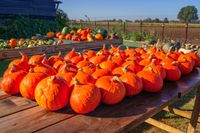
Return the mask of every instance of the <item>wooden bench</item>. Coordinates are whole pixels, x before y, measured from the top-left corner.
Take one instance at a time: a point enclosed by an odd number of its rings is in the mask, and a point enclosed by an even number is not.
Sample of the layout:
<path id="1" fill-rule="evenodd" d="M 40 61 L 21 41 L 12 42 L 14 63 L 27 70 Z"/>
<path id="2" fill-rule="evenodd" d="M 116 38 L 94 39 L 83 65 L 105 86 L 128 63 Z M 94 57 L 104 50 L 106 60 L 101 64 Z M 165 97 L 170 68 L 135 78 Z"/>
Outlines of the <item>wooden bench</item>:
<path id="1" fill-rule="evenodd" d="M 55 112 L 50 112 L 43 109 L 42 107 L 38 106 L 36 102 L 24 98 L 19 95 L 13 96 L 8 95 L 1 91 L 0 92 L 0 132 L 5 133 L 11 132 L 14 133 L 25 132 L 23 133 L 32 132 L 48 133 L 89 132 L 103 132 L 107 133 L 114 132 L 127 132 L 144 122 L 146 122 L 170 132 L 180 133 L 184 132 L 166 125 L 158 121 L 151 118 L 153 116 L 158 113 L 164 109 L 175 113 L 180 114 L 184 117 L 191 118 L 188 128 L 187 133 L 194 133 L 196 127 L 197 121 L 199 121 L 198 117 L 200 108 L 200 68 L 195 68 L 191 74 L 182 77 L 179 81 L 175 82 L 165 82 L 164 85 L 163 90 L 157 93 L 151 93 L 143 92 L 136 96 L 131 97 L 127 97 L 120 103 L 116 105 L 109 106 L 102 104 L 93 112 L 85 115 L 82 115 L 74 113 L 69 106 Z M 168 107 L 168 105 L 180 98 L 195 88 L 198 88 L 194 108 L 192 115 L 183 112 L 179 110 Z"/>

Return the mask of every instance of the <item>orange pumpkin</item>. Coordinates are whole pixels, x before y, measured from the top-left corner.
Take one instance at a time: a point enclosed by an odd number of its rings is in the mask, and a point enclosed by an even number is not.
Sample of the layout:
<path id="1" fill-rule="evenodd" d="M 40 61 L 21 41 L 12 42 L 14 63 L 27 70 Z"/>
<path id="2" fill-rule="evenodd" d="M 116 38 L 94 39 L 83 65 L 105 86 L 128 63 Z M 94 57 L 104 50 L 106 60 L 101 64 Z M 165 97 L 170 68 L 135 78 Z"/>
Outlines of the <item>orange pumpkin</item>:
<path id="1" fill-rule="evenodd" d="M 85 56 L 84 60 L 83 60 L 79 62 L 78 62 L 76 66 L 79 68 L 81 68 L 85 66 L 90 66 L 88 65 L 92 64 Z"/>
<path id="2" fill-rule="evenodd" d="M 111 54 L 110 53 L 106 48 L 106 45 L 104 44 L 102 48 L 102 49 L 97 52 L 97 55 L 103 55 L 107 57 Z"/>
<path id="3" fill-rule="evenodd" d="M 101 98 L 101 93 L 99 89 L 93 84 L 81 84 L 77 82 L 76 84 L 75 84 L 70 97 L 70 105 L 73 110 L 78 113 L 83 114 L 89 113 L 96 109 L 99 104 L 100 104 Z"/>
<path id="4" fill-rule="evenodd" d="M 197 53 L 191 52 L 187 54 L 189 55 L 188 56 L 192 57 L 194 59 L 195 63 L 194 67 L 195 66 L 196 67 L 200 67 L 200 56 L 197 55 Z"/>
<path id="5" fill-rule="evenodd" d="M 96 40 L 103 40 L 104 38 L 103 39 L 103 35 L 99 34 L 96 34 L 95 37 Z"/>
<path id="6" fill-rule="evenodd" d="M 101 66 L 97 65 L 95 72 L 93 72 L 92 76 L 96 79 L 97 79 L 103 76 L 108 76 L 113 74 L 109 71 L 110 70 L 100 68 L 100 67 Z"/>
<path id="7" fill-rule="evenodd" d="M 156 73 L 161 76 L 163 80 L 166 78 L 166 72 L 162 65 L 158 64 L 156 64 L 156 60 L 154 58 L 151 63 L 152 64 L 150 64 L 142 69 L 145 70 L 151 70 L 151 69 Z"/>
<path id="8" fill-rule="evenodd" d="M 56 70 L 52 67 L 48 65 L 41 63 L 38 64 L 33 68 L 34 72 L 39 72 L 47 74 L 49 76 L 55 75 L 56 74 Z"/>
<path id="9" fill-rule="evenodd" d="M 80 39 L 78 35 L 73 35 L 72 37 L 72 41 L 80 41 Z"/>
<path id="10" fill-rule="evenodd" d="M 101 97 L 102 95 L 101 99 L 104 104 L 116 104 L 122 101 L 125 96 L 126 92 L 126 88 L 124 86 L 122 81 L 116 76 L 105 76 L 98 78 L 95 85 L 101 90 Z"/>
<path id="11" fill-rule="evenodd" d="M 31 68 L 29 72 L 23 79 L 20 84 L 20 91 L 21 95 L 29 99 L 34 100 L 35 98 L 35 89 L 37 85 L 40 81 L 48 76 L 47 74 L 38 72 L 33 72 L 35 71 Z"/>
<path id="12" fill-rule="evenodd" d="M 54 32 L 47 32 L 46 35 L 47 38 L 53 38 L 55 36 Z"/>
<path id="13" fill-rule="evenodd" d="M 58 71 L 63 64 L 65 64 L 65 61 L 59 60 L 55 62 L 53 66 L 54 69 L 58 72 Z"/>
<path id="14" fill-rule="evenodd" d="M 142 91 L 143 87 L 142 79 L 141 79 L 136 75 L 133 73 L 129 72 L 125 72 L 120 78 L 122 81 L 126 89 L 126 96 L 131 96 L 136 95 L 140 93 Z"/>
<path id="15" fill-rule="evenodd" d="M 62 33 L 61 32 L 57 32 L 56 34 L 56 38 L 60 38 L 59 37 Z"/>
<path id="16" fill-rule="evenodd" d="M 120 76 L 127 72 L 133 72 L 130 68 L 129 70 L 129 65 L 127 65 L 123 67 L 118 67 L 113 70 L 112 73 L 112 74 L 116 76 Z"/>
<path id="17" fill-rule="evenodd" d="M 60 51 L 58 55 L 56 55 L 49 57 L 48 61 L 50 66 L 53 66 L 55 62 L 60 60 L 63 61 L 62 55 Z"/>
<path id="18" fill-rule="evenodd" d="M 124 67 L 124 66 L 128 66 L 128 69 L 135 73 L 137 73 L 143 69 L 143 65 L 142 67 L 135 59 L 130 60 L 132 61 L 127 61 L 121 65 Z"/>
<path id="19" fill-rule="evenodd" d="M 189 55 L 191 54 L 181 54 L 178 59 L 178 61 L 185 61 L 185 59 L 189 62 L 194 66 L 195 64 L 195 60 Z"/>
<path id="20" fill-rule="evenodd" d="M 107 60 L 101 63 L 100 66 L 102 69 L 108 69 L 110 71 L 114 70 L 118 65 L 114 62 L 112 60 L 112 56 L 109 56 Z"/>
<path id="21" fill-rule="evenodd" d="M 95 55 L 97 56 L 93 56 L 93 57 L 88 60 L 95 65 L 99 64 L 106 60 L 106 56 L 104 55 Z"/>
<path id="22" fill-rule="evenodd" d="M 67 34 L 65 37 L 66 40 L 71 40 L 72 36 L 71 34 Z"/>
<path id="23" fill-rule="evenodd" d="M 96 68 L 95 65 L 91 64 L 90 64 L 87 66 L 82 67 L 83 72 L 84 72 L 90 75 L 95 72 Z"/>
<path id="24" fill-rule="evenodd" d="M 124 60 L 120 54 L 116 54 L 112 56 L 112 61 L 118 65 L 119 66 L 121 66 L 124 62 Z"/>
<path id="25" fill-rule="evenodd" d="M 30 58 L 28 63 L 33 66 L 37 65 L 38 63 L 42 63 L 43 62 L 45 64 L 49 64 L 47 58 L 46 59 L 46 54 L 41 54 L 43 55 L 34 55 L 30 57 L 32 58 Z"/>
<path id="26" fill-rule="evenodd" d="M 14 64 L 11 65 L 11 66 L 6 69 L 3 75 L 3 77 L 4 77 L 14 72 L 16 72 L 24 69 L 22 69 L 22 68 Z"/>
<path id="27" fill-rule="evenodd" d="M 136 51 L 132 48 L 129 48 L 127 45 L 126 48 L 124 51 L 126 55 L 126 56 L 130 57 L 128 56 L 132 57 L 130 56 L 135 56 L 136 55 Z"/>
<path id="28" fill-rule="evenodd" d="M 3 77 L 2 81 L 1 82 L 1 89 L 7 93 L 10 94 L 16 94 L 20 92 L 20 88 L 19 90 L 20 84 L 21 82 L 24 77 L 24 76 L 28 73 L 22 70 L 19 71 L 13 72 L 12 72 L 9 74 Z"/>
<path id="29" fill-rule="evenodd" d="M 89 59 L 95 56 L 96 56 L 96 52 L 92 50 L 84 50 L 83 52 L 83 56 L 88 58 Z"/>
<path id="30" fill-rule="evenodd" d="M 78 55 L 70 59 L 71 62 L 75 64 L 76 64 L 81 61 L 84 60 L 83 55 L 79 53 Z"/>
<path id="31" fill-rule="evenodd" d="M 143 89 L 148 92 L 157 92 L 161 90 L 163 86 L 163 80 L 161 76 L 155 73 L 151 70 L 145 71 L 147 70 L 143 71 L 145 70 L 141 71 L 138 73 L 137 74 L 138 77 L 142 79 L 143 85 Z"/>
<path id="32" fill-rule="evenodd" d="M 69 100 L 69 94 L 70 92 L 69 87 L 66 82 L 62 77 L 56 76 L 51 76 L 46 78 L 45 78 L 41 81 L 40 81 L 36 87 L 35 92 L 35 98 L 37 103 L 44 108 L 48 110 L 55 111 L 53 110 L 58 110 L 66 106 Z"/>
<path id="33" fill-rule="evenodd" d="M 183 58 L 181 61 L 178 61 L 178 66 L 180 70 L 182 75 L 186 75 L 190 73 L 193 69 L 193 66 L 190 61 L 188 61 L 185 57 L 185 61 Z"/>
<path id="34" fill-rule="evenodd" d="M 21 59 L 16 59 L 10 62 L 8 67 L 10 67 L 14 65 L 21 68 L 22 69 L 26 71 L 30 70 L 29 69 L 28 59 L 27 55 L 24 54 L 20 52 L 21 56 L 22 56 Z"/>
<path id="35" fill-rule="evenodd" d="M 9 45 L 11 48 L 15 48 L 18 44 L 17 40 L 15 38 L 11 38 L 9 41 Z"/>
<path id="36" fill-rule="evenodd" d="M 64 60 L 69 60 L 74 57 L 78 55 L 78 54 L 75 49 L 74 47 L 70 52 L 66 53 L 65 57 L 64 55 Z"/>
<path id="37" fill-rule="evenodd" d="M 64 64 L 60 66 L 59 70 L 57 71 L 59 72 L 67 70 L 65 71 L 71 71 L 75 72 L 79 69 L 76 67 L 77 66 L 72 63 L 64 62 Z"/>
<path id="38" fill-rule="evenodd" d="M 163 66 L 166 72 L 166 80 L 172 81 L 176 81 L 180 79 L 181 75 L 181 72 L 178 67 L 177 63 L 173 62 L 171 64 L 169 63 L 164 63 Z"/>

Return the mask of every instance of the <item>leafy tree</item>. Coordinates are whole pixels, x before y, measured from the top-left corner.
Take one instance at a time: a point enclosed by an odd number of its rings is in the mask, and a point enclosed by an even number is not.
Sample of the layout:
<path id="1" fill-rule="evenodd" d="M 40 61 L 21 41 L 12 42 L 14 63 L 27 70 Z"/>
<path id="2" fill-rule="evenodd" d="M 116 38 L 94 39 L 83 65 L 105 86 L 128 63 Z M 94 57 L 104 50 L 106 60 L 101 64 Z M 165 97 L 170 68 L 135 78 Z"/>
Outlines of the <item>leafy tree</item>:
<path id="1" fill-rule="evenodd" d="M 69 20 L 68 16 L 63 10 L 59 9 L 56 11 L 56 20 L 60 25 L 60 29 L 62 29 L 66 24 Z"/>
<path id="2" fill-rule="evenodd" d="M 157 23 L 159 23 L 161 21 L 157 18 L 155 18 L 154 22 Z"/>
<path id="3" fill-rule="evenodd" d="M 165 17 L 163 21 L 165 23 L 169 23 L 168 18 Z"/>
<path id="4" fill-rule="evenodd" d="M 196 20 L 198 20 L 198 11 L 196 7 L 194 6 L 187 6 L 182 8 L 181 8 L 178 14 L 177 18 L 182 22 L 190 22 Z"/>

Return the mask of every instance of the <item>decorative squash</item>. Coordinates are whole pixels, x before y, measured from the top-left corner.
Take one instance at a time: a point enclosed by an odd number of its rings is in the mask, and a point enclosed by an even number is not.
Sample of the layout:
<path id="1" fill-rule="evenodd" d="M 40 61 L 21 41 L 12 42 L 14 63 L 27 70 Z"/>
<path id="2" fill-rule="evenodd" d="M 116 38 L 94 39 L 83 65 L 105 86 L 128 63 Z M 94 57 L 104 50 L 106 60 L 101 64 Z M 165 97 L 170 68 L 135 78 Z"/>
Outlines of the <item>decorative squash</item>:
<path id="1" fill-rule="evenodd" d="M 145 70 L 141 71 L 138 73 L 137 72 L 137 76 L 141 78 L 143 82 L 143 89 L 148 92 L 157 92 L 161 90 L 163 86 L 163 80 L 161 76 L 155 73 L 151 70 L 145 71 L 147 70 L 143 71 Z"/>
<path id="2" fill-rule="evenodd" d="M 33 72 L 35 71 L 31 68 L 29 72 L 23 79 L 20 84 L 20 91 L 21 95 L 29 99 L 34 100 L 35 98 L 35 89 L 37 85 L 40 81 L 48 76 L 47 74 L 38 72 Z"/>
<path id="3" fill-rule="evenodd" d="M 77 66 L 72 63 L 65 62 L 62 66 L 61 64 L 59 71 L 58 69 L 58 72 L 65 71 L 65 70 L 68 71 L 77 72 L 78 68 L 76 67 Z"/>
<path id="4" fill-rule="evenodd" d="M 191 54 L 181 54 L 178 59 L 178 61 L 185 61 L 185 59 L 190 62 L 194 67 L 195 63 L 195 60 L 189 55 Z"/>
<path id="5" fill-rule="evenodd" d="M 126 48 L 124 51 L 126 56 L 131 57 L 136 55 L 136 51 L 132 48 L 129 48 L 127 45 Z"/>
<path id="6" fill-rule="evenodd" d="M 104 76 L 97 79 L 95 86 L 96 85 L 101 91 L 101 97 L 102 95 L 101 99 L 104 104 L 116 104 L 123 100 L 123 97 L 124 99 L 126 93 L 126 89 L 123 84 L 123 82 L 118 78 L 120 77 L 114 76 Z"/>
<path id="7" fill-rule="evenodd" d="M 59 61 L 63 61 L 63 60 L 61 52 L 59 52 L 58 55 L 53 56 L 49 57 L 48 61 L 50 66 L 53 66 L 55 62 L 61 60 Z"/>
<path id="8" fill-rule="evenodd" d="M 44 108 L 48 110 L 49 110 L 53 111 L 58 110 L 66 106 L 69 100 L 69 94 L 70 92 L 69 87 L 66 82 L 62 77 L 56 76 L 50 76 L 40 81 L 36 87 L 35 92 L 35 98 L 37 103 Z"/>
<path id="9" fill-rule="evenodd" d="M 116 54 L 112 56 L 112 61 L 118 65 L 119 66 L 121 66 L 124 62 L 124 60 L 120 54 Z"/>
<path id="10" fill-rule="evenodd" d="M 24 69 L 22 69 L 22 68 L 13 64 L 11 66 L 7 68 L 3 75 L 3 77 L 4 77 L 14 72 L 16 72 Z"/>
<path id="11" fill-rule="evenodd" d="M 101 63 L 100 66 L 102 69 L 108 69 L 110 71 L 114 70 L 118 65 L 114 62 L 112 60 L 112 56 L 109 56 L 107 60 Z"/>
<path id="12" fill-rule="evenodd" d="M 126 89 L 126 96 L 131 96 L 139 94 L 142 90 L 143 89 L 143 85 L 142 81 L 138 76 L 133 73 L 129 72 L 125 72 L 120 78 L 122 81 Z"/>
<path id="13" fill-rule="evenodd" d="M 21 82 L 24 77 L 27 73 L 26 71 L 21 70 L 14 72 L 13 73 L 11 69 L 10 74 L 7 75 L 3 77 L 2 81 L 1 82 L 1 89 L 7 93 L 13 95 L 11 94 L 16 94 L 20 92 L 20 88 L 19 90 L 20 84 Z"/>
<path id="14" fill-rule="evenodd" d="M 20 58 L 22 59 L 16 59 L 10 62 L 8 67 L 10 68 L 10 67 L 14 65 L 21 68 L 22 69 L 26 71 L 30 70 L 29 69 L 28 59 L 27 55 L 23 54 L 24 53 L 19 52 L 22 57 Z"/>
<path id="15" fill-rule="evenodd" d="M 172 62 L 171 64 L 169 63 L 164 63 L 163 66 L 164 70 L 165 68 L 166 74 L 166 80 L 171 81 L 176 81 L 180 79 L 181 75 L 181 71 L 180 71 L 176 62 Z"/>
<path id="16" fill-rule="evenodd" d="M 88 65 L 93 64 L 88 60 L 89 59 L 85 57 L 84 60 L 83 60 L 79 62 L 78 62 L 76 66 L 79 68 L 81 68 L 85 66 L 90 66 Z"/>
<path id="17" fill-rule="evenodd" d="M 88 60 L 95 65 L 99 64 L 106 60 L 106 56 L 104 55 L 97 55 L 93 57 Z"/>
<path id="18" fill-rule="evenodd" d="M 112 73 L 114 76 L 120 76 L 127 72 L 133 72 L 130 68 L 129 70 L 129 65 L 127 65 L 123 67 L 118 67 L 113 70 Z"/>
<path id="19" fill-rule="evenodd" d="M 96 40 L 103 40 L 104 39 L 102 35 L 100 34 L 96 34 L 95 37 Z"/>
<path id="20" fill-rule="evenodd" d="M 96 56 L 96 52 L 92 50 L 84 50 L 83 52 L 83 56 L 88 58 L 89 59 L 95 56 Z"/>
<path id="21" fill-rule="evenodd" d="M 132 61 L 127 61 L 121 65 L 124 67 L 124 66 L 128 66 L 128 69 L 133 72 L 136 73 L 137 73 L 143 69 L 143 65 L 142 67 L 135 59 L 130 60 Z"/>
<path id="22" fill-rule="evenodd" d="M 11 48 L 15 48 L 18 44 L 17 40 L 15 38 L 11 38 L 9 41 L 9 45 Z"/>
<path id="23" fill-rule="evenodd" d="M 76 112 L 81 114 L 85 114 L 91 112 L 96 109 L 99 104 L 100 104 L 101 98 L 101 93 L 99 89 L 93 84 L 82 84 L 78 82 L 78 80 L 76 80 L 77 82 L 75 84 L 70 97 L 70 105 L 72 109 Z"/>
<path id="24" fill-rule="evenodd" d="M 78 53 L 80 54 L 70 59 L 71 62 L 75 64 L 76 64 L 84 59 L 82 54 Z"/>
<path id="25" fill-rule="evenodd" d="M 61 66 L 65 64 L 65 61 L 59 60 L 55 62 L 53 66 L 53 67 L 58 73 L 58 69 L 59 70 Z"/>
<path id="26" fill-rule="evenodd" d="M 104 44 L 102 48 L 102 49 L 97 52 L 97 55 L 105 55 L 107 58 L 110 54 L 110 52 L 106 49 L 106 45 Z"/>

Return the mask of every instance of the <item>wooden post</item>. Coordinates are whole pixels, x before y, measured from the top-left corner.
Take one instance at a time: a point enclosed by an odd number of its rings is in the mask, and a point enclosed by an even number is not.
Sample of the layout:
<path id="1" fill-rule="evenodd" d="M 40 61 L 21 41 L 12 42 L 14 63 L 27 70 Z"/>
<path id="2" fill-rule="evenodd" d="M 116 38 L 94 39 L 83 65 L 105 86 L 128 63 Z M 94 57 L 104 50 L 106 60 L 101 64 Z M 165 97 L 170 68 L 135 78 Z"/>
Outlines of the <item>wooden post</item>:
<path id="1" fill-rule="evenodd" d="M 126 22 L 123 22 L 123 32 L 126 33 Z"/>
<path id="2" fill-rule="evenodd" d="M 187 42 L 188 36 L 188 21 L 185 25 L 185 44 Z"/>
<path id="3" fill-rule="evenodd" d="M 175 133 L 185 133 L 175 128 L 165 124 L 156 120 L 152 118 L 148 118 L 150 119 L 145 120 L 145 122 L 159 128 L 164 130 L 168 132 Z"/>
<path id="4" fill-rule="evenodd" d="M 191 119 L 187 129 L 187 133 L 195 133 L 195 131 L 199 115 L 200 109 L 200 86 L 199 86 L 196 93 L 196 97 L 194 107 L 192 113 Z"/>
<path id="5" fill-rule="evenodd" d="M 162 42 L 164 39 L 164 35 L 165 23 L 162 23 Z"/>
<path id="6" fill-rule="evenodd" d="M 143 22 L 141 20 L 140 25 L 140 32 L 142 32 L 142 30 Z"/>
<path id="7" fill-rule="evenodd" d="M 109 24 L 109 19 L 107 22 L 107 26 L 108 32 L 110 28 L 108 27 L 110 27 Z"/>

